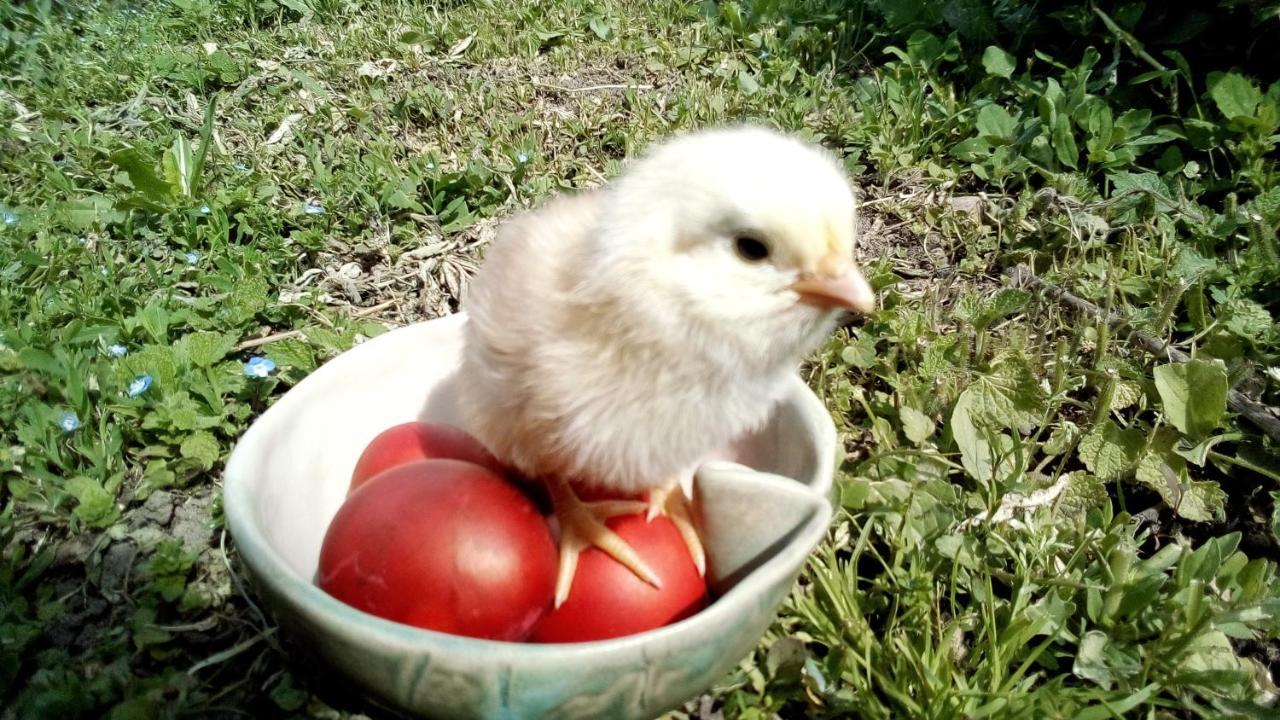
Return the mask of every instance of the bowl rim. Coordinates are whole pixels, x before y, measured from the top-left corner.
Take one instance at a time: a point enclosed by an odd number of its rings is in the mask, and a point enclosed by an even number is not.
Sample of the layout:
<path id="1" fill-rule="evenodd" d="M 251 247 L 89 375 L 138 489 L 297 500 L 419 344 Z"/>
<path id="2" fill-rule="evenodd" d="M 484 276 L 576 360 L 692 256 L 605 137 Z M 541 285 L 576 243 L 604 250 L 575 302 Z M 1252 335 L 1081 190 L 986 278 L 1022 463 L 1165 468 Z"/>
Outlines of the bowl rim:
<path id="1" fill-rule="evenodd" d="M 223 506 L 227 528 L 252 578 L 268 587 L 311 625 L 326 626 L 339 635 L 359 629 L 366 645 L 390 645 L 420 653 L 453 652 L 496 659 L 520 655 L 530 660 L 619 653 L 656 643 L 675 641 L 702 626 L 728 623 L 756 598 L 755 588 L 770 586 L 799 571 L 811 551 L 829 527 L 833 509 L 828 498 L 834 462 L 835 428 L 824 407 L 818 446 L 832 450 L 819 458 L 817 475 L 824 487 L 815 487 L 797 480 L 726 462 L 707 463 L 697 473 L 734 476 L 733 483 L 770 486 L 770 491 L 789 494 L 811 507 L 808 518 L 791 531 L 791 540 L 778 552 L 753 570 L 729 591 L 692 616 L 660 628 L 611 639 L 569 643 L 535 643 L 466 637 L 417 627 L 376 616 L 341 602 L 298 574 L 274 548 L 256 522 L 251 491 L 254 486 L 248 460 L 273 417 L 284 414 L 307 393 L 296 393 L 298 389 L 323 382 L 328 375 L 339 373 L 354 360 L 350 350 L 335 357 L 294 386 L 257 418 L 235 443 L 223 471 Z M 354 349 L 375 345 L 382 339 L 423 324 L 461 322 L 464 314 L 456 314 L 399 328 L 369 340 Z M 802 401 L 822 405 L 797 376 Z"/>

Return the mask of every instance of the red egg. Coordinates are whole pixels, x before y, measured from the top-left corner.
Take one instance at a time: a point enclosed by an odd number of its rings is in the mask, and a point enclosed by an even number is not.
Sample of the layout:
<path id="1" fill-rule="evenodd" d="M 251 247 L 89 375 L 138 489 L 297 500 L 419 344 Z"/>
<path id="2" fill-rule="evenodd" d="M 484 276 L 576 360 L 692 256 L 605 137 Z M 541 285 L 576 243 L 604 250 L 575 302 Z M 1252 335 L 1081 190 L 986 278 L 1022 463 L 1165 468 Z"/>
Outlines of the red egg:
<path id="1" fill-rule="evenodd" d="M 522 492 L 500 476 L 480 466 L 457 460 L 421 460 L 385 471 L 350 494 L 328 528 L 320 553 L 319 586 L 331 595 L 356 608 L 390 620 L 456 635 L 511 641 L 522 640 L 552 606 L 559 553 L 546 520 Z"/>
<path id="2" fill-rule="evenodd" d="M 593 641 L 624 636 L 658 628 L 695 614 L 707 605 L 707 588 L 703 577 L 699 575 L 680 533 L 669 519 L 662 516 L 648 522 L 643 514 L 612 517 L 605 524 L 632 546 L 661 580 L 662 588 L 652 587 L 598 548 L 587 549 L 581 554 L 568 598 L 561 607 L 548 613 L 534 629 L 529 641 L 544 643 Z"/>
<path id="3" fill-rule="evenodd" d="M 360 456 L 353 471 L 351 489 L 353 490 L 380 473 L 397 466 L 423 459 L 454 459 L 480 465 L 501 476 L 507 470 L 479 441 L 461 429 L 444 424 L 421 422 L 408 422 L 384 430 L 371 441 Z"/>

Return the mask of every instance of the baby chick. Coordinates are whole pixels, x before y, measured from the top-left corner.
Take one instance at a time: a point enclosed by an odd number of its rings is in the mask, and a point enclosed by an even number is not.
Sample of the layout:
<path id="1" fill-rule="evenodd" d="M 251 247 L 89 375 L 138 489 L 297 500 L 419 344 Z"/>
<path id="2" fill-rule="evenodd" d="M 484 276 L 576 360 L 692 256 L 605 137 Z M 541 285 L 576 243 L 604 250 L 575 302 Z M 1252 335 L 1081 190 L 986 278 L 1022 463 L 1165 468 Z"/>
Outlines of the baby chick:
<path id="1" fill-rule="evenodd" d="M 504 461 L 530 477 L 546 479 L 561 528 L 561 565 L 556 606 L 567 597 L 580 550 L 597 545 L 655 586 L 659 580 L 631 548 L 603 524 L 607 517 L 645 507 L 632 502 L 583 503 L 572 487 L 593 486 L 626 495 L 649 491 L 650 514 L 667 511 L 684 535 L 700 571 L 705 568 L 701 546 L 690 522 L 681 485 L 704 457 L 764 423 L 802 360 L 833 328 L 841 311 L 872 312 L 875 294 L 854 264 L 855 205 L 849 182 L 834 158 L 819 148 L 759 127 L 737 127 L 689 133 L 660 144 L 606 188 L 557 199 L 505 224 L 469 288 L 462 406 L 466 427 Z"/>

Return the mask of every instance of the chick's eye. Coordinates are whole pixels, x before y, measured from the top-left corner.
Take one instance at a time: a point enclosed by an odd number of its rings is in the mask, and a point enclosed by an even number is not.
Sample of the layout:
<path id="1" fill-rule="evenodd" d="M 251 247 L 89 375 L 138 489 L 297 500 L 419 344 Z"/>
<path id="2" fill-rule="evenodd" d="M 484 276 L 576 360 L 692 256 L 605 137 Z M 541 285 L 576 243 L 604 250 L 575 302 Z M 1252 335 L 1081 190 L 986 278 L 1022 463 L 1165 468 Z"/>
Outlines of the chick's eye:
<path id="1" fill-rule="evenodd" d="M 743 259 L 750 262 L 758 262 L 767 259 L 770 254 L 770 250 L 767 244 L 755 237 L 743 235 L 734 238 L 734 244 L 737 254 Z"/>

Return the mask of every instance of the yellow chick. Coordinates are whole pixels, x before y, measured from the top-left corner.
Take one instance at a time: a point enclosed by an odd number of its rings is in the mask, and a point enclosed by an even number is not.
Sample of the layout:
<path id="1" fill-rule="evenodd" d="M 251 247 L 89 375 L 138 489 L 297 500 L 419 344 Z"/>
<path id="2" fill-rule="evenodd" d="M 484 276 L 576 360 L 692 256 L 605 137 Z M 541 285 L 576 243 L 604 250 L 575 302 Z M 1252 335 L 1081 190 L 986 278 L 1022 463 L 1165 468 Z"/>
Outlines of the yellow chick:
<path id="1" fill-rule="evenodd" d="M 660 581 L 630 547 L 603 524 L 609 516 L 637 510 L 637 502 L 582 502 L 573 487 L 594 486 L 626 495 L 649 491 L 649 513 L 666 512 L 681 530 L 701 573 L 706 563 L 680 486 L 704 457 L 764 423 L 802 360 L 834 327 L 841 311 L 872 312 L 876 296 L 854 263 L 855 203 L 848 179 L 833 157 L 823 149 L 766 129 L 748 126 L 699 131 L 661 142 L 606 188 L 560 198 L 511 220 L 499 232 L 469 290 L 462 405 L 466 427 L 504 461 L 528 476 L 546 480 L 560 525 L 561 563 L 555 605 L 567 598 L 580 550 L 597 545 L 655 586 Z"/>

